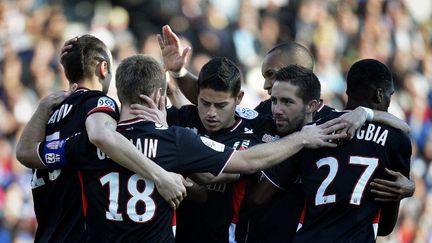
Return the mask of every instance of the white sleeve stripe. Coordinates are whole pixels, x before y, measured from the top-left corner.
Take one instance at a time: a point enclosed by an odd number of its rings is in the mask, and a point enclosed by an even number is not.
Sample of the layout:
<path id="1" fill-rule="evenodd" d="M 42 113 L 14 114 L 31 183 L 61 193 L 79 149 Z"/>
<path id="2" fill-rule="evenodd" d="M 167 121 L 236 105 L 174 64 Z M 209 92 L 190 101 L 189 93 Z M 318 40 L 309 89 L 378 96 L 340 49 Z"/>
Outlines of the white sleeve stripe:
<path id="1" fill-rule="evenodd" d="M 45 164 L 40 156 L 39 151 L 39 150 L 41 143 L 38 143 L 37 146 L 36 150 L 37 148 L 37 154 L 39 159 L 41 163 L 45 166 Z"/>
<path id="2" fill-rule="evenodd" d="M 223 173 L 223 172 L 227 165 L 231 160 L 233 156 L 233 155 L 236 151 L 237 150 L 233 150 L 233 151 L 229 157 L 220 171 L 217 176 L 218 176 Z"/>
<path id="3" fill-rule="evenodd" d="M 268 175 L 266 175 L 264 171 L 261 171 L 261 172 L 267 179 L 268 180 L 269 180 L 273 185 L 282 190 L 285 190 L 286 192 L 287 189 L 279 185 L 272 180 L 270 179 Z"/>

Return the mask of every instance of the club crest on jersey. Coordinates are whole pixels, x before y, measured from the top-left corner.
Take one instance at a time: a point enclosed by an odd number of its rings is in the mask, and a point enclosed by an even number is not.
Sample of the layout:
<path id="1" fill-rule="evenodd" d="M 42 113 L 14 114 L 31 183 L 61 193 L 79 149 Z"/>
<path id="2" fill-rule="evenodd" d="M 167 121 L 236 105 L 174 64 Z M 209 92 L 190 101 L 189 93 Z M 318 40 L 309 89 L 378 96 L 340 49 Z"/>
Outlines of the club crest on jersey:
<path id="1" fill-rule="evenodd" d="M 203 143 L 207 146 L 218 152 L 223 152 L 225 147 L 226 146 L 220 143 L 205 137 L 201 137 L 203 136 L 200 137 Z"/>
<path id="2" fill-rule="evenodd" d="M 236 106 L 235 111 L 236 112 L 238 116 L 242 117 L 242 118 L 250 120 L 256 118 L 259 114 L 258 112 L 252 109 L 247 108 L 238 106 Z"/>
<path id="3" fill-rule="evenodd" d="M 97 105 L 98 108 L 108 108 L 112 110 L 113 111 L 115 111 L 115 105 L 114 101 L 107 97 L 102 97 L 100 98 L 99 99 Z"/>

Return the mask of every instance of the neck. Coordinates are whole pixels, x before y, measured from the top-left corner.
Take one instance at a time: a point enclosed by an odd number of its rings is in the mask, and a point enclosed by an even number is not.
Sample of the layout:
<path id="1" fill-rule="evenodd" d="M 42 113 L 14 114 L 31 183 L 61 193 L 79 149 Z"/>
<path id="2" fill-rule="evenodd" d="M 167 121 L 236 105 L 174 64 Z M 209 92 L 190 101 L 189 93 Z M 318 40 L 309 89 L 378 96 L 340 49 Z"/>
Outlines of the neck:
<path id="1" fill-rule="evenodd" d="M 360 100 L 348 99 L 347 104 L 345 108 L 347 110 L 353 110 L 359 106 L 368 107 L 366 108 L 376 109 L 374 105 L 369 102 L 365 100 Z"/>
<path id="2" fill-rule="evenodd" d="M 131 111 L 130 105 L 128 104 L 121 104 L 121 106 L 120 117 L 119 122 L 128 120 L 138 118 L 138 116 L 130 113 Z M 158 122 L 151 118 L 146 116 L 141 115 L 140 118 L 142 118 L 146 120 L 151 121 L 158 123 Z M 142 104 L 142 105 L 147 107 L 146 105 Z"/>

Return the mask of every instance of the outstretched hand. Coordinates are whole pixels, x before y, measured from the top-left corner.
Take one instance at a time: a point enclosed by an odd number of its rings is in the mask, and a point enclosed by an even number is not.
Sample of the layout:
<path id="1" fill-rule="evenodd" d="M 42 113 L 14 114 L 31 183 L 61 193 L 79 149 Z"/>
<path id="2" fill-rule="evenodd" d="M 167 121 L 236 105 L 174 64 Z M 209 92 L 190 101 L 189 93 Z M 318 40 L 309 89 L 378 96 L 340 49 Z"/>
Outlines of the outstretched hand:
<path id="1" fill-rule="evenodd" d="M 162 36 L 158 34 L 157 37 L 162 54 L 163 59 L 164 67 L 166 71 L 179 72 L 185 65 L 187 60 L 188 54 L 192 47 L 187 47 L 181 51 L 180 39 L 178 37 L 171 29 L 168 25 L 162 26 Z"/>
<path id="2" fill-rule="evenodd" d="M 347 123 L 342 123 L 334 119 L 322 124 L 318 125 L 314 124 L 312 125 L 304 126 L 300 132 L 303 138 L 303 142 L 306 148 L 313 148 L 311 149 L 322 147 L 335 147 L 338 145 L 332 142 L 334 140 L 346 138 L 346 133 L 336 133 L 334 132 L 342 129 L 346 127 Z"/>
<path id="3" fill-rule="evenodd" d="M 403 175 L 399 172 L 384 168 L 387 173 L 395 178 L 394 180 L 374 179 L 374 181 L 370 183 L 371 188 L 372 187 L 371 191 L 375 196 L 375 201 L 386 202 L 395 202 L 399 201 L 404 198 L 412 196 L 415 190 L 415 183 Z"/>

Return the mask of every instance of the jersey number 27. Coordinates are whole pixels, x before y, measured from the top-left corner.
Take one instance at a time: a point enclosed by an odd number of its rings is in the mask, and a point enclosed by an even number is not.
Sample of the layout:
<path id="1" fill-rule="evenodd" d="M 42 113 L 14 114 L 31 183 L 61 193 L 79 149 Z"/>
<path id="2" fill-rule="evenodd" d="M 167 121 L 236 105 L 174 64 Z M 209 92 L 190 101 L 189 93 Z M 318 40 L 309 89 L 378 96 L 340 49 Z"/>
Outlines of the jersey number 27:
<path id="1" fill-rule="evenodd" d="M 353 189 L 350 200 L 350 204 L 356 205 L 360 205 L 364 190 L 370 178 L 373 174 L 375 170 L 378 166 L 378 158 L 372 158 L 355 156 L 351 156 L 349 162 L 350 165 L 359 166 L 364 166 L 365 170 L 364 171 L 358 180 Z M 315 206 L 336 202 L 336 194 L 324 195 L 328 186 L 332 183 L 337 174 L 339 165 L 337 159 L 333 157 L 326 157 L 316 162 L 318 168 L 321 168 L 323 166 L 329 166 L 329 173 L 320 186 L 317 191 L 315 198 Z"/>

